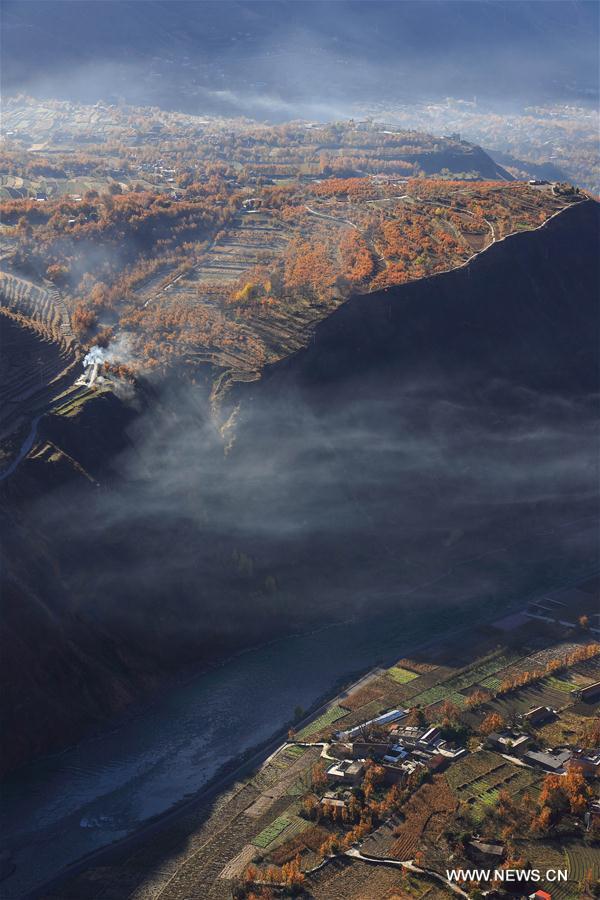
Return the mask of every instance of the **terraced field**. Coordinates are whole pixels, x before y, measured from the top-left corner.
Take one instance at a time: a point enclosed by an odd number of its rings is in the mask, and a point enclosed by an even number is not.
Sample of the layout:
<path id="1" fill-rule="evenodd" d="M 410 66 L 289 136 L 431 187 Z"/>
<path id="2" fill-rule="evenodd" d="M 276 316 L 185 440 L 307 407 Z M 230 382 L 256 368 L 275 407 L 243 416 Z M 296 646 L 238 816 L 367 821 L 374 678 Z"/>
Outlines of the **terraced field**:
<path id="1" fill-rule="evenodd" d="M 388 669 L 388 675 L 395 681 L 400 684 L 405 684 L 413 680 L 418 677 L 418 674 L 398 666 Z"/>
<path id="2" fill-rule="evenodd" d="M 578 884 L 591 877 L 592 884 L 600 879 L 600 846 L 588 846 L 581 844 L 568 844 L 565 849 L 565 853 L 568 865 L 569 873 L 569 880 Z"/>
<path id="3" fill-rule="evenodd" d="M 514 713 L 521 714 L 535 706 L 547 706 L 557 709 L 564 707 L 570 700 L 570 695 L 563 690 L 559 690 L 544 681 L 513 691 L 506 695 L 495 699 L 489 705 L 491 709 L 498 712 L 505 718 L 510 718 Z"/>
<path id="4" fill-rule="evenodd" d="M 600 878 L 600 847 L 571 842 L 565 843 L 557 840 L 539 839 L 541 840 L 520 842 L 518 846 L 518 853 L 532 866 L 544 872 L 551 869 L 566 869 L 568 873 L 568 882 L 546 882 L 540 885 L 552 895 L 553 900 L 574 900 L 583 896 L 581 885 L 587 878 L 592 884 Z"/>
<path id="5" fill-rule="evenodd" d="M 403 686 L 404 696 L 407 704 L 427 707 L 448 699 L 462 709 L 465 705 L 469 689 L 480 686 L 493 690 L 499 686 L 503 677 L 500 673 L 515 664 L 520 658 L 519 654 L 506 651 L 502 653 L 496 653 L 478 663 L 459 672 L 443 666 L 428 666 L 423 674 L 411 672 L 410 668 L 404 667 L 399 664 L 388 671 L 388 675 Z"/>
<path id="6" fill-rule="evenodd" d="M 404 900 L 411 898 L 433 900 L 452 896 L 450 893 L 414 879 L 401 869 L 370 864 L 345 857 L 341 857 L 334 860 L 310 876 L 307 883 L 310 896 L 322 900 L 372 900 L 376 898 L 400 897 Z"/>
<path id="7" fill-rule="evenodd" d="M 276 819 L 253 839 L 252 843 L 263 850 L 267 847 L 291 825 L 291 820 L 283 816 Z"/>
<path id="8" fill-rule="evenodd" d="M 327 710 L 321 715 L 298 732 L 295 737 L 296 740 L 302 740 L 314 734 L 316 734 L 328 726 L 347 716 L 349 712 L 336 704 Z"/>
<path id="9" fill-rule="evenodd" d="M 0 271 L 0 308 L 10 314 L 27 318 L 45 335 L 63 344 L 73 343 L 73 336 L 68 308 L 55 287 L 49 281 L 42 286 L 11 273 Z"/>
<path id="10" fill-rule="evenodd" d="M 467 802 L 471 807 L 475 821 L 481 821 L 488 807 L 494 805 L 501 790 L 505 790 L 512 794 L 517 794 L 525 790 L 531 790 L 540 779 L 539 775 L 529 769 L 511 764 L 498 755 L 487 751 L 482 751 L 469 755 L 453 765 L 446 774 L 447 781 L 458 800 Z"/>
<path id="11" fill-rule="evenodd" d="M 399 860 L 408 860 L 414 857 L 419 848 L 422 837 L 434 819 L 436 829 L 442 830 L 444 821 L 444 815 L 450 815 L 456 807 L 456 801 L 444 776 L 435 776 L 432 783 L 423 785 L 411 797 L 403 808 L 404 822 L 395 829 L 396 840 L 389 849 L 388 855 Z"/>
<path id="12" fill-rule="evenodd" d="M 4 314 L 0 311 L 0 324 L 2 348 L 0 359 L 0 435 L 5 436 L 17 430 L 48 409 L 67 391 L 77 395 L 81 389 L 72 387 L 79 372 L 79 365 L 71 347 L 54 341 L 46 336 L 27 319 Z"/>

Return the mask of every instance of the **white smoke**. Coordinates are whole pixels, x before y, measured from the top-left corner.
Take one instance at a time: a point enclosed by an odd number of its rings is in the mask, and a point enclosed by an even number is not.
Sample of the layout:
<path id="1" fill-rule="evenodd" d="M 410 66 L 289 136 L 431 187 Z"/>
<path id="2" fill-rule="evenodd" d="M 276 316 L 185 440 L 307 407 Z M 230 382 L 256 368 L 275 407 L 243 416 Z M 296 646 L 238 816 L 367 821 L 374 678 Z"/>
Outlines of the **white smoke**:
<path id="1" fill-rule="evenodd" d="M 95 364 L 98 365 L 102 365 L 107 359 L 107 353 L 102 347 L 94 346 L 86 355 L 83 360 L 83 365 L 85 369 Z"/>
<path id="2" fill-rule="evenodd" d="M 76 383 L 83 386 L 92 386 L 97 380 L 104 381 L 104 376 L 99 374 L 105 363 L 120 364 L 130 364 L 135 360 L 131 348 L 131 340 L 129 334 L 121 334 L 111 342 L 110 346 L 106 348 L 94 346 L 90 349 L 83 359 L 84 372 Z"/>

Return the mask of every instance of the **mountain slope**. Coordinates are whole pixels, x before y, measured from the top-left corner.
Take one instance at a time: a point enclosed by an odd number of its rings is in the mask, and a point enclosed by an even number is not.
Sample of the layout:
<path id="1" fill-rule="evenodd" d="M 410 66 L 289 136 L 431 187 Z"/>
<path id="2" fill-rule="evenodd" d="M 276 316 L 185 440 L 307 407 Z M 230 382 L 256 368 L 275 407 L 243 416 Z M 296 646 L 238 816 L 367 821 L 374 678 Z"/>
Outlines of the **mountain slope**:
<path id="1" fill-rule="evenodd" d="M 41 443 L 3 488 L 4 523 L 10 531 L 9 563 L 3 571 L 4 635 L 2 710 L 5 732 L 14 736 L 4 761 L 5 770 L 40 752 L 61 746 L 186 664 L 205 663 L 286 630 L 406 604 L 434 612 L 475 598 L 498 605 L 589 568 L 596 558 L 598 449 L 594 395 L 598 390 L 597 204 L 588 200 L 560 213 L 542 228 L 498 242 L 464 268 L 349 301 L 317 327 L 312 345 L 270 368 L 260 382 L 235 387 L 229 433 L 236 437 L 226 455 L 204 389 L 165 384 L 137 413 L 109 400 L 66 423 L 53 416 L 42 422 Z M 49 728 L 49 710 L 59 710 Z"/>

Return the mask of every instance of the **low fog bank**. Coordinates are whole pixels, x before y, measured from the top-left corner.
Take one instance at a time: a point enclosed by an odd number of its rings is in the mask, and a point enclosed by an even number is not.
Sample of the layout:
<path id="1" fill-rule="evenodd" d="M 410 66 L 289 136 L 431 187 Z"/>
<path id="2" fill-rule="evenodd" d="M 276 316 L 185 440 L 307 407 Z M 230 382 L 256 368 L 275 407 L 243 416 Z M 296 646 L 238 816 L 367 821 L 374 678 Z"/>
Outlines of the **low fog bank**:
<path id="1" fill-rule="evenodd" d="M 500 613 L 506 600 L 593 567 L 596 558 L 599 447 L 595 398 L 545 395 L 506 384 L 493 386 L 479 399 L 432 377 L 427 380 L 407 381 L 387 392 L 385 382 L 371 382 L 372 393 L 358 398 L 350 391 L 336 390 L 333 403 L 314 407 L 298 392 L 289 393 L 277 403 L 255 401 L 243 411 L 236 442 L 229 453 L 196 389 L 177 387 L 163 396 L 161 405 L 138 420 L 129 435 L 133 446 L 116 461 L 118 489 L 65 493 L 36 502 L 30 513 L 55 546 L 70 593 L 78 597 L 78 614 L 102 620 L 104 627 L 169 660 L 176 648 L 192 659 L 231 641 L 271 634 L 273 629 L 418 604 L 455 606 L 496 597 Z M 502 405 L 492 402 L 495 390 L 503 396 Z"/>

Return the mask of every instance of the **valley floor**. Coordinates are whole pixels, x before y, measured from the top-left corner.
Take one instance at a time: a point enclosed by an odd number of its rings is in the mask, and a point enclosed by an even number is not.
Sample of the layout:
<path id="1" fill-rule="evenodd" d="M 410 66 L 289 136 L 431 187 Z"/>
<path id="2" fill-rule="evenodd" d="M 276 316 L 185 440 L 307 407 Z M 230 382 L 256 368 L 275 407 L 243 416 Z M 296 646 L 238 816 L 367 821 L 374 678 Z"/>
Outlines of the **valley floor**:
<path id="1" fill-rule="evenodd" d="M 71 877 L 34 896 L 51 900 L 84 897 L 88 900 L 182 900 L 287 895 L 295 890 L 316 900 L 374 900 L 468 895 L 473 885 L 449 885 L 444 872 L 452 865 L 478 865 L 451 848 L 453 831 L 461 828 L 487 836 L 491 827 L 505 835 L 497 805 L 500 793 L 507 804 L 537 804 L 551 765 L 527 755 L 539 748 L 568 749 L 575 761 L 599 710 L 599 698 L 594 691 L 600 675 L 597 617 L 598 578 L 569 589 L 550 593 L 518 613 L 417 649 L 388 669 L 376 669 L 304 720 L 256 770 L 218 794 L 219 787 L 152 827 L 142 838 L 101 854 Z M 514 823 L 514 848 L 533 868 L 568 867 L 569 881 L 552 892 L 560 900 L 582 895 L 582 882 L 600 877 L 600 843 L 580 823 L 561 823 L 564 832 L 523 833 Z M 359 779 L 331 774 L 332 767 L 347 768 L 353 758 L 363 768 Z M 489 719 L 512 735 L 506 744 L 484 727 Z M 586 795 L 592 810 L 598 785 L 592 779 Z M 527 735 L 520 750 L 515 743 L 520 734 Z M 525 719 L 535 709 L 547 711 Z"/>

